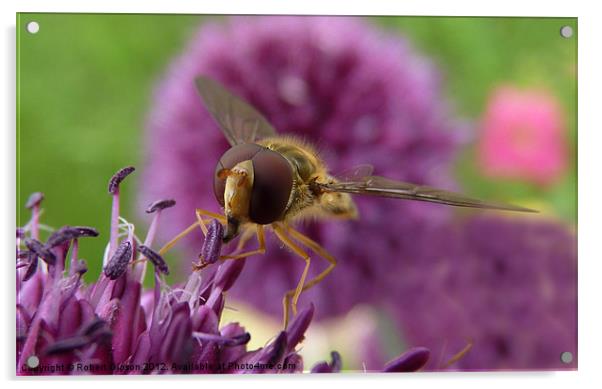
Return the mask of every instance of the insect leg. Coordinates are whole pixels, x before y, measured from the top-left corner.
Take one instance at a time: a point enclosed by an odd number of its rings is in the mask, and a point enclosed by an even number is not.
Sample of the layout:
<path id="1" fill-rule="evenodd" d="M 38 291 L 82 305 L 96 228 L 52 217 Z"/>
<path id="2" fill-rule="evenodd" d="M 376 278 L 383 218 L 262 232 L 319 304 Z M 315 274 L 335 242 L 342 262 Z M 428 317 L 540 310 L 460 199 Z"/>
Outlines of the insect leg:
<path id="1" fill-rule="evenodd" d="M 242 251 L 242 250 L 248 241 L 254 236 L 252 235 L 257 235 L 256 233 L 256 229 L 246 228 L 241 235 L 236 248 L 231 254 L 236 254 Z"/>
<path id="2" fill-rule="evenodd" d="M 225 222 L 225 216 L 221 215 L 208 211 L 200 209 L 196 209 L 196 213 L 197 221 L 188 227 L 173 238 L 161 248 L 158 252 L 161 256 L 169 250 L 180 240 L 186 236 L 199 226 L 205 236 L 207 232 L 205 225 L 208 221 L 201 219 L 201 215 L 209 216 L 221 221 L 221 222 Z"/>
<path id="3" fill-rule="evenodd" d="M 241 259 L 257 254 L 261 254 L 265 253 L 265 237 L 263 225 L 256 224 L 256 233 L 259 244 L 258 249 L 253 250 L 234 255 L 224 255 L 219 258 L 221 259 Z"/>
<path id="4" fill-rule="evenodd" d="M 217 213 L 202 209 L 198 208 L 194 211 L 197 215 L 201 215 L 208 216 L 208 217 L 216 219 L 224 223 L 227 221 L 225 216 Z"/>
<path id="5" fill-rule="evenodd" d="M 295 316 L 297 312 L 297 303 L 305 282 L 311 261 L 309 255 L 290 238 L 286 233 L 286 229 L 278 224 L 272 224 L 274 232 L 278 238 L 296 254 L 300 256 L 306 263 L 305 267 L 296 288 L 287 292 L 283 298 L 284 318 L 284 327 L 286 328 L 288 321 L 288 309 L 291 302 L 291 296 L 292 298 L 292 311 Z"/>
<path id="6" fill-rule="evenodd" d="M 199 227 L 199 222 L 197 221 L 188 227 L 173 238 L 167 243 L 158 251 L 159 255 L 163 255 L 164 254 L 168 251 L 180 240 L 186 236 L 191 232 L 198 227 Z"/>
<path id="7" fill-rule="evenodd" d="M 310 238 L 298 231 L 291 227 L 288 227 L 287 230 L 291 236 L 302 243 L 313 251 L 320 256 L 325 259 L 329 262 L 329 266 L 319 274 L 315 277 L 307 282 L 301 291 L 305 291 L 318 284 L 336 267 L 337 263 L 336 259 L 329 253 L 320 245 L 316 242 Z"/>

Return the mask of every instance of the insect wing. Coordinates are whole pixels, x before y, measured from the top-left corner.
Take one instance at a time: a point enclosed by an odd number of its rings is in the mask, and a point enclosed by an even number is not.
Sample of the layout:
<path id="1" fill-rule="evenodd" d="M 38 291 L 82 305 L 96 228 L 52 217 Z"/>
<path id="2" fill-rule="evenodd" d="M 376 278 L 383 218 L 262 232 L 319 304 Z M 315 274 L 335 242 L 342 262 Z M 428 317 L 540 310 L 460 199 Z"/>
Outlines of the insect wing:
<path id="1" fill-rule="evenodd" d="M 252 143 L 259 139 L 276 135 L 276 131 L 268 121 L 254 108 L 242 99 L 232 94 L 222 85 L 216 81 L 202 76 L 195 79 L 197 88 L 207 109 L 218 124 L 228 141 L 233 146 L 242 143 Z"/>
<path id="2" fill-rule="evenodd" d="M 363 164 L 354 167 L 348 170 L 346 170 L 337 175 L 337 180 L 343 182 L 359 182 L 363 181 L 367 177 L 372 175 L 374 169 L 372 165 L 367 164 Z"/>
<path id="3" fill-rule="evenodd" d="M 508 204 L 499 203 L 479 200 L 460 194 L 430 187 L 415 184 L 392 180 L 384 177 L 374 176 L 367 176 L 351 181 L 343 181 L 323 184 L 319 184 L 324 191 L 372 195 L 377 196 L 430 202 L 462 207 L 503 210 L 525 212 L 537 212 L 530 209 Z"/>

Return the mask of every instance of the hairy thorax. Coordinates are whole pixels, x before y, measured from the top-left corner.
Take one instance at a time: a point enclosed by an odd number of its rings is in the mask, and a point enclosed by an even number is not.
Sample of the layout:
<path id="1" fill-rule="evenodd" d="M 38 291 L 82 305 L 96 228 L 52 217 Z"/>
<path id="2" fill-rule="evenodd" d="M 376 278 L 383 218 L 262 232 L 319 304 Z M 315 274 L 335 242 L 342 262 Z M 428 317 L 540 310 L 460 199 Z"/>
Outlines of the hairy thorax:
<path id="1" fill-rule="evenodd" d="M 349 194 L 337 193 L 324 193 L 316 192 L 314 182 L 322 183 L 336 181 L 333 177 L 329 175 L 326 165 L 317 154 L 313 146 L 295 137 L 285 137 L 264 138 L 258 144 L 280 153 L 288 160 L 293 169 L 293 186 L 283 219 L 288 222 L 296 219 L 333 217 L 348 218 L 353 218 L 357 216 L 355 205 Z"/>

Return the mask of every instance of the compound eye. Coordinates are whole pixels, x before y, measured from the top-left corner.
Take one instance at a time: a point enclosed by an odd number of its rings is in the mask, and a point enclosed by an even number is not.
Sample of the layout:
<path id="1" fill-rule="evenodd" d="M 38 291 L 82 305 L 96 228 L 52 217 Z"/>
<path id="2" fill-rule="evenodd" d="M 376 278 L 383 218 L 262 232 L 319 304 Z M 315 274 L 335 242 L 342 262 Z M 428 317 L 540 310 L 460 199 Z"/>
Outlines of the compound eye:
<path id="1" fill-rule="evenodd" d="M 252 194 L 251 198 L 249 214 L 251 221 L 260 224 L 269 224 L 280 219 L 286 210 L 293 184 L 293 174 L 292 167 L 288 161 L 279 153 L 266 149 L 264 149 L 252 158 L 254 177 Z"/>
<path id="2" fill-rule="evenodd" d="M 246 143 L 233 146 L 223 154 L 216 166 L 213 184 L 215 197 L 219 204 L 224 208 L 224 195 L 226 180 L 217 176 L 219 172 L 224 169 L 231 169 L 240 162 L 252 159 L 254 155 L 266 149 L 256 144 Z"/>

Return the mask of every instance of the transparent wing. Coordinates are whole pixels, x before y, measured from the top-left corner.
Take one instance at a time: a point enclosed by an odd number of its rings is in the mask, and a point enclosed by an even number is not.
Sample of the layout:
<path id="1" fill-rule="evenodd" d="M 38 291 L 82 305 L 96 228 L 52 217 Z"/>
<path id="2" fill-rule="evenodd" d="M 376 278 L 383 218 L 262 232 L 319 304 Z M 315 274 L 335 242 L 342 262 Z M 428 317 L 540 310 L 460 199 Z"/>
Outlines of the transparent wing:
<path id="1" fill-rule="evenodd" d="M 225 87 L 216 81 L 206 77 L 200 76 L 195 80 L 198 91 L 208 111 L 219 125 L 220 128 L 229 142 L 232 146 L 241 143 L 252 143 L 259 139 L 276 135 L 276 131 L 266 119 L 254 108 L 245 101 L 229 92 Z"/>
<path id="2" fill-rule="evenodd" d="M 355 166 L 351 169 L 342 171 L 341 173 L 336 175 L 338 181 L 352 182 L 359 181 L 363 180 L 364 178 L 372 175 L 374 169 L 372 165 L 368 164 L 363 164 L 361 165 Z"/>
<path id="3" fill-rule="evenodd" d="M 353 180 L 343 181 L 331 183 L 317 183 L 325 192 L 343 192 L 355 194 L 361 194 L 402 199 L 430 202 L 462 207 L 478 208 L 502 210 L 525 212 L 537 212 L 537 211 L 513 205 L 479 200 L 460 194 L 430 187 L 415 184 L 392 180 L 387 178 L 376 176 L 366 175 L 362 177 L 358 176 Z"/>

